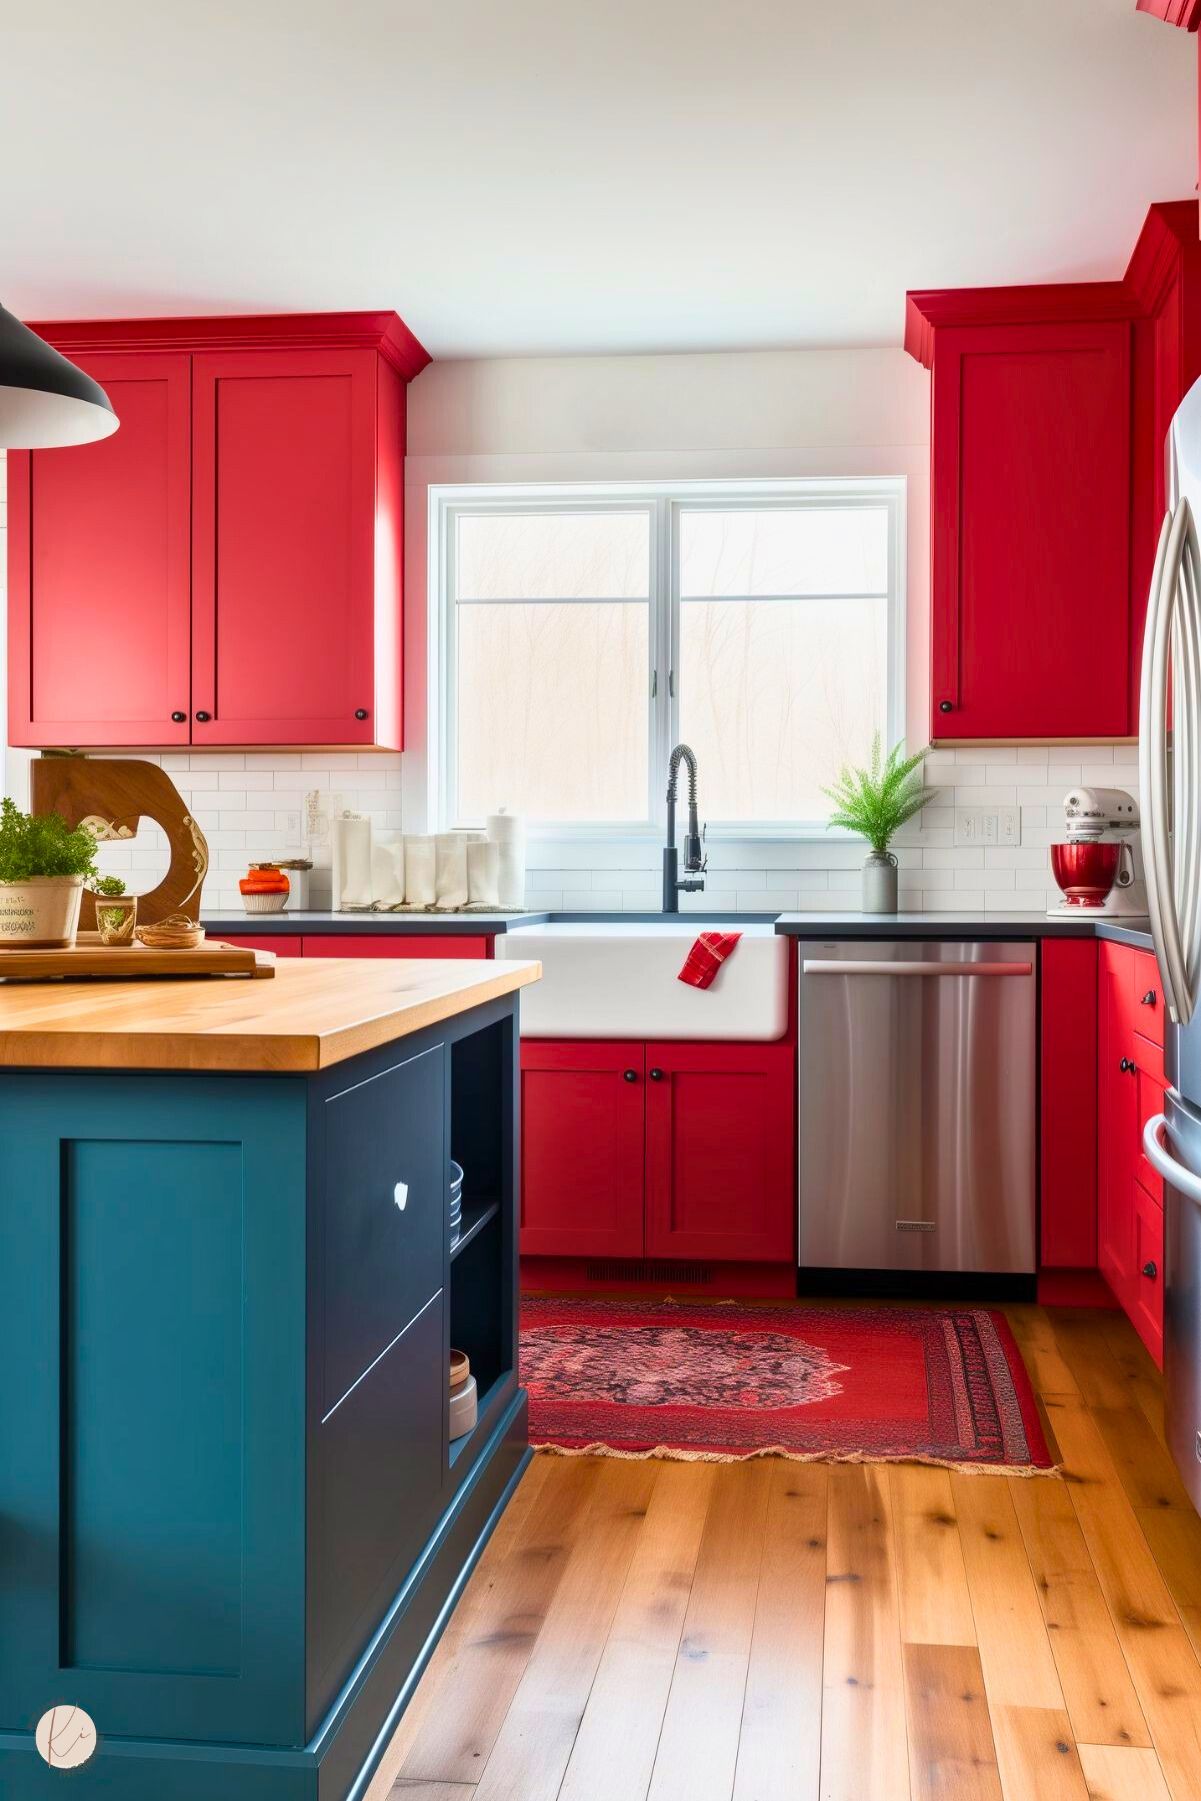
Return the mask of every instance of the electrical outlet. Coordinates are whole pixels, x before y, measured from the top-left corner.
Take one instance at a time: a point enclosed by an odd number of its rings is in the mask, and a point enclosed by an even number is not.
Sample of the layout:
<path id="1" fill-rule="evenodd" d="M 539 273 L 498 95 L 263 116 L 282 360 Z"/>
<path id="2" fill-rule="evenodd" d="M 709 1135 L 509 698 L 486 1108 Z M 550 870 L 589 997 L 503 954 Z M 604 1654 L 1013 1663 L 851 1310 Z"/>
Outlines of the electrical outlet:
<path id="1" fill-rule="evenodd" d="M 954 842 L 957 847 L 1017 847 L 1021 840 L 1020 810 L 1016 807 L 1002 807 L 994 811 L 975 808 L 955 808 Z"/>

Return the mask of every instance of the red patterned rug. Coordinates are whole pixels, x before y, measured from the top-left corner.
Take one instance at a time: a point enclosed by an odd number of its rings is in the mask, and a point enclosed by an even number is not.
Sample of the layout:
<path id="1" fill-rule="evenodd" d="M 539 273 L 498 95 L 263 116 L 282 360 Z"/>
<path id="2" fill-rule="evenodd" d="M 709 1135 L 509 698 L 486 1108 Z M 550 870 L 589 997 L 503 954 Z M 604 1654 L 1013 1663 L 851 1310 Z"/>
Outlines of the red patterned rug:
<path id="1" fill-rule="evenodd" d="M 1028 1373 L 1004 1315 L 986 1308 L 859 1304 L 715 1305 L 528 1296 L 521 1303 L 521 1378 L 529 1393 L 531 1444 L 560 1451 L 731 1460 L 772 1453 L 798 1459 L 917 1461 L 954 1467 L 1038 1472 L 1053 1469 Z"/>

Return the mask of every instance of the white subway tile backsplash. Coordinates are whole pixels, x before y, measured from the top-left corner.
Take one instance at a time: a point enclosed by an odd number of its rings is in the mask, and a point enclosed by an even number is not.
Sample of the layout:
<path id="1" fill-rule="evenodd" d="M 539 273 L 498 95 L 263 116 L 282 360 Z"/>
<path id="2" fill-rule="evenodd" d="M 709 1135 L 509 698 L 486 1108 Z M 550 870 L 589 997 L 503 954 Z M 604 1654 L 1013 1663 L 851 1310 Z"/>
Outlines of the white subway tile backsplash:
<path id="1" fill-rule="evenodd" d="M 896 839 L 901 906 L 913 912 L 1041 912 L 1060 898 L 1050 875 L 1047 846 L 1063 836 L 1061 797 L 1080 780 L 1137 791 L 1136 755 L 1130 746 L 1032 745 L 938 750 L 924 764 L 932 799 Z M 390 829 L 402 829 L 402 757 L 395 753 L 167 751 L 156 759 L 168 770 L 209 840 L 212 862 L 204 899 L 209 909 L 241 907 L 237 884 L 251 858 L 300 850 L 312 791 L 320 795 L 327 815 L 347 807 Z M 860 841 L 834 832 L 824 839 L 715 838 L 710 843 L 706 890 L 681 896 L 681 912 L 698 915 L 726 911 L 857 912 L 861 904 L 859 874 L 866 850 Z M 527 905 L 533 910 L 658 912 L 661 845 L 656 836 L 591 842 L 581 837 L 531 837 L 527 847 Z M 953 842 L 956 806 L 992 810 L 1020 805 L 1021 837 L 1018 846 L 959 847 Z M 131 844 L 102 847 L 101 867 L 130 873 L 135 888 L 152 887 L 166 866 L 165 840 L 148 825 Z M 312 841 L 314 904 L 329 905 L 329 835 Z"/>

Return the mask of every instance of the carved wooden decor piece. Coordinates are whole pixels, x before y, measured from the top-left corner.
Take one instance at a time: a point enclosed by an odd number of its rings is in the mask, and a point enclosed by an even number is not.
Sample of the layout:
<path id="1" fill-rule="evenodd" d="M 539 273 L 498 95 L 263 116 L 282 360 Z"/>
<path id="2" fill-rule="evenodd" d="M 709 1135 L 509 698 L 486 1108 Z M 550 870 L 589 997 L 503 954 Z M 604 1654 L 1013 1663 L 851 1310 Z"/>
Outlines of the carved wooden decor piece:
<path id="1" fill-rule="evenodd" d="M 92 757 L 75 754 L 42 756 L 33 761 L 31 773 L 31 805 L 33 813 L 59 812 L 72 827 L 86 823 L 100 842 L 118 841 L 134 837 L 143 818 L 152 819 L 167 835 L 171 863 L 161 883 L 138 899 L 138 921 L 145 925 L 181 912 L 199 919 L 202 889 L 209 865 L 208 843 L 168 774 L 157 764 L 135 759 Z M 80 918 L 81 931 L 95 929 L 95 898 L 85 889 Z"/>

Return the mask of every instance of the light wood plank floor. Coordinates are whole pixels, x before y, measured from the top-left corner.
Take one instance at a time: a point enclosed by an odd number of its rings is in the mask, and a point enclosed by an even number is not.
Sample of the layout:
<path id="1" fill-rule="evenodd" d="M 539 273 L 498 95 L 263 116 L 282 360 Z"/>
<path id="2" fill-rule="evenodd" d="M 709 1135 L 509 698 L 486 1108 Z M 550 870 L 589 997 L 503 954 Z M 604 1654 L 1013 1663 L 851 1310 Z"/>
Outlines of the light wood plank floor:
<path id="1" fill-rule="evenodd" d="M 1066 1470 L 1066 1480 L 959 1475 L 920 1466 L 806 1465 L 774 1459 L 723 1465 L 536 1457 L 464 1594 L 365 1801 L 998 1801 L 1197 1801 L 1201 1794 L 1201 1527 L 1164 1447 L 1161 1378 L 1121 1315 L 1021 1306 L 1008 1309 Z"/>

